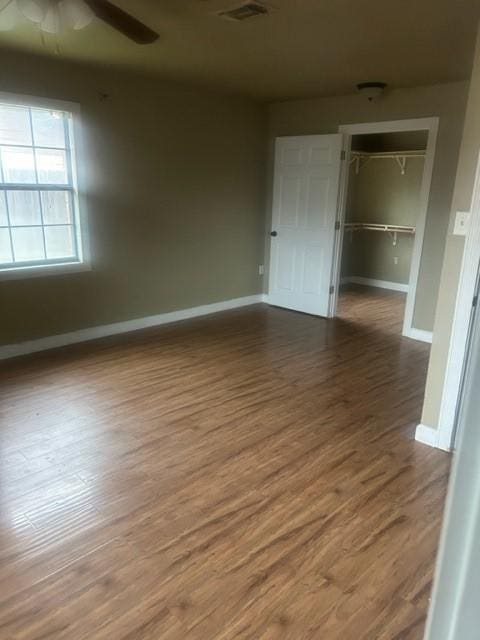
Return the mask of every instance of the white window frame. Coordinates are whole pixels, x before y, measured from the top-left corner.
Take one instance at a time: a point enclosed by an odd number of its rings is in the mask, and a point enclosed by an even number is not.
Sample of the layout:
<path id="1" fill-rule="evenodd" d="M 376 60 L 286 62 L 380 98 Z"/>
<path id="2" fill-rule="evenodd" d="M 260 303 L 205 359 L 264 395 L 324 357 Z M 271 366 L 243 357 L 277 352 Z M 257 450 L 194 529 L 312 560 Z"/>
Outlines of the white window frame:
<path id="1" fill-rule="evenodd" d="M 71 155 L 73 209 L 78 255 L 78 260 L 70 262 L 49 263 L 5 268 L 0 267 L 0 280 L 10 280 L 86 271 L 91 269 L 88 235 L 86 204 L 82 195 L 83 191 L 81 187 L 82 183 L 81 177 L 83 173 L 81 162 L 82 157 L 81 146 L 82 138 L 80 104 L 72 102 L 26 95 L 0 92 L 0 103 L 36 108 L 41 108 L 67 112 L 71 115 L 68 123 L 69 129 L 69 151 Z"/>

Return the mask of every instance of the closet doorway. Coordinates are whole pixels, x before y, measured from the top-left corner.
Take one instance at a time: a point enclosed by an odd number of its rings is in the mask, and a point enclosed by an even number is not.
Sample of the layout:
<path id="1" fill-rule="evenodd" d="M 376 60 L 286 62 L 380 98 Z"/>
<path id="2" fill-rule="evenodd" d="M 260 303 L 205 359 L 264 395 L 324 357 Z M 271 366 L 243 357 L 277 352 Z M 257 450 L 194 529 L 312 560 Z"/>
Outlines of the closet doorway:
<path id="1" fill-rule="evenodd" d="M 378 307 L 379 317 L 387 308 L 389 317 L 396 316 L 390 330 L 409 337 L 429 341 L 430 337 L 413 326 L 415 299 L 423 241 L 438 123 L 436 119 L 344 126 L 339 130 L 345 134 L 346 154 L 342 184 L 341 224 L 337 239 L 336 262 L 334 269 L 337 284 L 332 302 L 332 315 L 342 315 L 353 304 L 358 310 L 365 308 L 371 318 L 372 306 Z"/>

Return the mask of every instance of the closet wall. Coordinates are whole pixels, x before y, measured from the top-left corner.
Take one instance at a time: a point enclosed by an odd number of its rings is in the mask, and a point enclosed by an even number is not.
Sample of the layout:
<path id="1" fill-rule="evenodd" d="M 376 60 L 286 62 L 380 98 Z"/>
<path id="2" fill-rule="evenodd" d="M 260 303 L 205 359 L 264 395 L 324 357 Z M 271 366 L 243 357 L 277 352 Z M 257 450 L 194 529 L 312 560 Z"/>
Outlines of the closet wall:
<path id="1" fill-rule="evenodd" d="M 424 157 L 413 157 L 407 159 L 403 176 L 398 162 L 393 158 L 361 160 L 358 172 L 354 161 L 350 166 L 349 187 L 345 223 L 365 223 L 416 226 L 424 164 Z M 353 277 L 390 282 L 407 285 L 409 281 L 410 266 L 414 240 L 414 235 L 399 233 L 395 246 L 393 236 L 387 232 L 368 230 L 345 231 L 342 261 L 342 277 L 344 282 Z M 361 136 L 355 136 L 352 141 L 352 150 L 367 153 L 385 153 L 401 151 L 425 151 L 428 134 L 422 132 Z"/>

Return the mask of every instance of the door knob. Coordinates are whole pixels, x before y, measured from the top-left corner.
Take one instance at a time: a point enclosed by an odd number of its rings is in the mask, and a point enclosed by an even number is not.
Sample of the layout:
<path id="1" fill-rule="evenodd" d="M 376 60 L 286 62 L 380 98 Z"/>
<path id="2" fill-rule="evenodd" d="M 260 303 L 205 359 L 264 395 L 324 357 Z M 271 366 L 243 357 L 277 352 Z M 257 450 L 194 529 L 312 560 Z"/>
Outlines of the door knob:
<path id="1" fill-rule="evenodd" d="M 276 237 L 278 235 L 277 231 L 271 231 L 270 234 L 272 237 Z"/>

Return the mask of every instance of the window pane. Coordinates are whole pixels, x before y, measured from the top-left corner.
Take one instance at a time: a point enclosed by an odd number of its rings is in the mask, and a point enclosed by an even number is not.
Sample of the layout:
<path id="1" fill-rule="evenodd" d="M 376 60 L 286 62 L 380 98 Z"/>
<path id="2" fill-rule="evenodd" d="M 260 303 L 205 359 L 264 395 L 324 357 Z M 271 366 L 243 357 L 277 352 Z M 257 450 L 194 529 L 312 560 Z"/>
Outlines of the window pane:
<path id="1" fill-rule="evenodd" d="M 41 194 L 42 201 L 43 219 L 45 224 L 71 224 L 72 222 L 71 208 L 70 203 L 71 201 L 70 192 L 66 191 L 43 191 Z"/>
<path id="2" fill-rule="evenodd" d="M 8 229 L 0 229 L 0 263 L 9 263 L 13 262 L 11 252 L 10 237 Z"/>
<path id="3" fill-rule="evenodd" d="M 32 145 L 28 108 L 8 105 L 0 105 L 0 144 Z"/>
<path id="4" fill-rule="evenodd" d="M 25 227 L 21 228 L 12 228 L 12 236 L 15 260 L 17 262 L 37 260 L 45 259 L 44 250 L 42 229 L 39 227 Z"/>
<path id="5" fill-rule="evenodd" d="M 68 177 L 66 155 L 65 151 L 41 149 L 35 149 L 38 179 L 39 183 L 48 184 L 68 184 Z"/>
<path id="6" fill-rule="evenodd" d="M 4 181 L 11 183 L 26 183 L 33 184 L 36 182 L 35 173 L 35 168 L 33 150 L 27 148 L 5 147 L 1 147 L 1 158 L 3 171 Z"/>
<path id="7" fill-rule="evenodd" d="M 45 227 L 45 236 L 47 255 L 47 259 L 72 257 L 75 255 L 73 237 L 73 230 L 71 226 L 55 226 L 53 227 Z"/>
<path id="8" fill-rule="evenodd" d="M 44 109 L 32 109 L 32 119 L 34 139 L 35 146 L 56 147 L 65 148 L 64 113 L 57 111 L 51 111 Z"/>
<path id="9" fill-rule="evenodd" d="M 37 191 L 8 191 L 7 194 L 10 223 L 13 226 L 32 225 L 41 224 L 41 219 L 39 195 Z"/>
<path id="10" fill-rule="evenodd" d="M 32 267 L 46 262 L 63 262 L 78 260 L 77 231 L 75 223 L 75 194 L 72 179 L 75 169 L 75 158 L 71 155 L 69 131 L 69 119 L 72 115 L 59 109 L 43 108 L 4 104 L 0 101 L 0 262 L 1 268 L 17 263 L 32 263 Z"/>
<path id="11" fill-rule="evenodd" d="M 0 227 L 3 226 L 7 226 L 8 224 L 8 220 L 7 215 L 5 193 L 4 191 L 0 191 Z"/>

